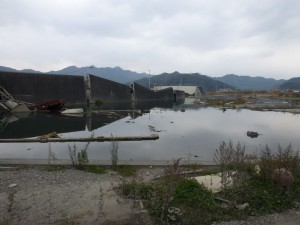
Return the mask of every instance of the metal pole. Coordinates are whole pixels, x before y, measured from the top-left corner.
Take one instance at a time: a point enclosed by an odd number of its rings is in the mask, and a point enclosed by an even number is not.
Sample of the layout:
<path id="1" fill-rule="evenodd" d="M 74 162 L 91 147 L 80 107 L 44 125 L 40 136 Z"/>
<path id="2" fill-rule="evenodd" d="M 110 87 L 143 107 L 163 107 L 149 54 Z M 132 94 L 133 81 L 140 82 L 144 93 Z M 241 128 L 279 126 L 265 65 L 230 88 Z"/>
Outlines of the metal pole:
<path id="1" fill-rule="evenodd" d="M 150 70 L 148 70 L 149 74 L 148 85 L 149 91 L 150 89 Z"/>

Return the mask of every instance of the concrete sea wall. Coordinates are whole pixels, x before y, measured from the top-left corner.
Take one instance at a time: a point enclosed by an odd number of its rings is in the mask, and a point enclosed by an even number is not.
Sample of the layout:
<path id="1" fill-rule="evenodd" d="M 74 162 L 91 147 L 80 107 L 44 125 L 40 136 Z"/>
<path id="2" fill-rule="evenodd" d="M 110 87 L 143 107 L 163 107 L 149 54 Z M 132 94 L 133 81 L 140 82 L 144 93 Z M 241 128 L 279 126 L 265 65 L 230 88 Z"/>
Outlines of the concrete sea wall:
<path id="1" fill-rule="evenodd" d="M 0 85 L 4 87 L 15 99 L 23 101 L 31 102 L 36 104 L 41 103 L 47 101 L 51 99 L 64 99 L 67 103 L 71 104 L 84 103 L 86 100 L 84 80 L 84 76 L 60 75 L 38 74 L 24 73 L 4 72 L 0 72 Z"/>
<path id="2" fill-rule="evenodd" d="M 122 84 L 99 77 L 92 75 L 83 76 L 67 75 L 57 75 L 38 73 L 1 72 L 0 73 L 0 85 L 4 87 L 15 99 L 23 101 L 30 102 L 37 104 L 53 99 L 63 99 L 66 101 L 66 105 L 83 104 L 91 104 L 107 102 L 114 103 L 117 108 L 113 107 L 115 110 L 122 104 L 130 107 L 131 108 L 137 105 L 137 102 L 148 101 L 174 101 L 174 93 L 172 87 L 157 91 L 150 90 L 136 83 L 132 83 L 128 85 Z"/>

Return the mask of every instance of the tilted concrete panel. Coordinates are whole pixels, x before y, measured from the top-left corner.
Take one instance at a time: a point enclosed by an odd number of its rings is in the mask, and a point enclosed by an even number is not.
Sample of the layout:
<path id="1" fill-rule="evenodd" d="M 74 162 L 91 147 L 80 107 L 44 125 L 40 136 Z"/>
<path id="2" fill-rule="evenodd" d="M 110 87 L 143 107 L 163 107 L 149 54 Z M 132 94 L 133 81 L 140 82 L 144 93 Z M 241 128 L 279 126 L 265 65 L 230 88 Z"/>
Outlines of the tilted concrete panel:
<path id="1" fill-rule="evenodd" d="M 156 91 L 154 92 L 155 98 L 155 99 L 160 100 L 168 100 L 173 99 L 173 88 L 167 88 L 162 90 Z"/>
<path id="2" fill-rule="evenodd" d="M 150 90 L 141 85 L 134 83 L 134 93 L 135 101 L 155 100 L 168 100 L 173 99 L 173 89 L 171 88 L 167 88 L 162 90 L 156 91 Z"/>
<path id="3" fill-rule="evenodd" d="M 147 88 L 136 83 L 134 83 L 134 93 L 135 99 L 133 100 L 137 101 L 141 101 L 154 99 L 154 96 L 153 91 L 152 91 Z"/>
<path id="4" fill-rule="evenodd" d="M 99 77 L 93 75 L 89 75 L 90 85 L 90 98 L 92 103 L 94 103 L 98 100 L 103 101 L 131 101 L 131 95 L 129 86 L 112 81 Z"/>

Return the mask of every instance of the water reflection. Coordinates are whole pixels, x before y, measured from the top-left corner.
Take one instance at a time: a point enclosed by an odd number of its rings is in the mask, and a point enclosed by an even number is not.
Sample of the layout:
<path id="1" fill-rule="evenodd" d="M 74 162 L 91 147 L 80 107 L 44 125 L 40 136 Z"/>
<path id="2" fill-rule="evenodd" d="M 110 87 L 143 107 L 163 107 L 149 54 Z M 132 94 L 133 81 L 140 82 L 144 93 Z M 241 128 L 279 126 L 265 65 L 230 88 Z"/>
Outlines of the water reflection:
<path id="1" fill-rule="evenodd" d="M 0 138 L 6 139 L 7 138 L 22 138 L 33 137 L 51 133 L 52 132 L 62 133 L 78 131 L 85 130 L 85 118 L 75 117 L 71 117 L 63 116 L 52 114 L 30 114 L 26 115 L 20 114 L 8 114 L 2 116 L 1 121 L 1 125 Z"/>
<path id="2" fill-rule="evenodd" d="M 264 146 L 267 145 L 276 150 L 278 144 L 285 146 L 290 143 L 297 151 L 300 147 L 300 141 L 298 136 L 300 120 L 299 115 L 295 115 L 287 113 L 271 112 L 262 112 L 247 110 L 227 110 L 223 113 L 221 110 L 213 108 L 206 108 L 186 103 L 186 104 L 178 106 L 173 106 L 169 109 L 156 107 L 149 112 L 140 114 L 135 114 L 121 113 L 101 115 L 96 114 L 91 117 L 73 118 L 57 117 L 53 115 L 43 119 L 27 117 L 16 120 L 12 118 L 4 130 L 4 133 L 9 126 L 19 122 L 24 126 L 27 125 L 28 132 L 32 132 L 30 128 L 37 127 L 42 130 L 47 128 L 40 128 L 44 122 L 41 120 L 48 120 L 47 124 L 53 128 L 44 131 L 46 134 L 54 131 L 53 129 L 64 137 L 87 137 L 94 133 L 95 136 L 126 136 L 149 135 L 156 132 L 161 138 L 155 141 L 125 142 L 119 143 L 119 159 L 124 160 L 130 163 L 137 162 L 144 162 L 166 160 L 171 160 L 181 157 L 185 158 L 189 157 L 200 162 L 213 161 L 213 156 L 221 141 L 227 141 L 231 140 L 235 144 L 239 142 L 246 147 L 246 151 L 250 153 L 257 152 Z M 0 159 L 9 158 L 47 159 L 49 144 L 0 144 Z M 89 158 L 91 162 L 99 160 L 103 160 L 110 161 L 110 143 L 91 143 L 89 150 Z M 67 143 L 51 143 L 51 147 L 57 158 L 68 160 Z M 249 138 L 246 133 L 250 130 L 257 131 L 260 135 L 256 138 Z M 35 125 L 29 122 L 25 119 L 36 120 Z M 85 145 L 78 143 L 78 148 Z M 37 137 L 37 133 L 30 134 Z M 61 128 L 60 133 L 57 127 Z M 13 132 L 11 127 L 11 135 Z"/>
<path id="3" fill-rule="evenodd" d="M 86 130 L 91 131 L 121 119 L 129 115 L 132 118 L 136 118 L 141 115 L 142 115 L 145 110 L 148 111 L 155 106 L 163 108 L 172 108 L 174 103 L 171 101 L 152 101 L 148 102 L 139 102 L 133 103 L 129 102 L 117 103 L 106 103 L 100 106 L 94 106 L 88 109 L 90 111 L 84 116 L 75 116 L 45 113 L 22 113 L 16 114 L 8 113 L 0 115 L 0 139 L 17 138 L 26 138 L 40 136 L 54 132 L 59 133 L 67 133 Z M 115 112 L 104 112 L 98 110 L 104 110 L 107 109 L 119 110 Z M 133 108 L 129 108 L 129 106 L 133 106 Z"/>

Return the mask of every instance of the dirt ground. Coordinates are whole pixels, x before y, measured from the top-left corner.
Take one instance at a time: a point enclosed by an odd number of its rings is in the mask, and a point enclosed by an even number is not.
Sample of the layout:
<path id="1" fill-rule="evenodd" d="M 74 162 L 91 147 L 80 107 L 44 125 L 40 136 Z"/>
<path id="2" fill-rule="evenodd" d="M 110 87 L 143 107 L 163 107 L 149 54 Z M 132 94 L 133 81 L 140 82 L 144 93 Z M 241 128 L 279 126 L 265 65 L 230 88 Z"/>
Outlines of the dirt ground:
<path id="1" fill-rule="evenodd" d="M 66 169 L 50 172 L 40 168 L 29 168 L 12 171 L 0 171 L 0 224 L 8 224 L 10 225 L 17 224 L 102 224 L 108 225 L 113 224 L 149 224 L 147 215 L 140 202 L 123 198 L 117 193 L 117 188 L 124 178 L 112 172 L 100 175 L 72 169 Z M 138 179 L 151 180 L 161 169 L 149 169 L 140 169 L 137 175 Z"/>
<path id="2" fill-rule="evenodd" d="M 106 173 L 101 175 L 73 169 L 66 169 L 51 171 L 36 167 L 5 171 L 0 171 L 0 225 L 21 225 L 26 224 L 30 225 L 41 224 L 84 224 L 121 225 L 150 225 L 151 223 L 146 211 L 140 201 L 132 200 L 123 198 L 118 192 L 117 187 L 124 181 L 122 177 L 113 172 Z M 290 210 L 280 214 L 274 214 L 262 217 L 258 217 L 250 218 L 245 221 L 235 221 L 218 223 L 218 225 L 254 225 L 258 224 L 279 225 L 283 224 L 292 225 L 300 225 L 300 210 Z M 136 179 L 147 182 L 162 174 L 163 169 L 158 167 L 144 167 L 138 170 Z"/>

